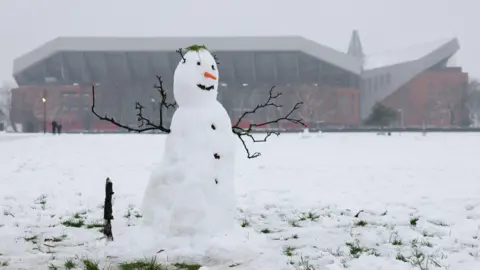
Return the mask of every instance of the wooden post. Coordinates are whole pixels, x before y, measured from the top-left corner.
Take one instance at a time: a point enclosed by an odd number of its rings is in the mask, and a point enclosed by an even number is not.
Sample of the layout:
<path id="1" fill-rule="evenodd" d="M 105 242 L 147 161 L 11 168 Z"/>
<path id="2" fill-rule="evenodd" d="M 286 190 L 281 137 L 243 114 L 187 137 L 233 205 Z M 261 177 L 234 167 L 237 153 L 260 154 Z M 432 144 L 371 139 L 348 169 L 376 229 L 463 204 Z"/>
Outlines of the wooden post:
<path id="1" fill-rule="evenodd" d="M 109 178 L 107 178 L 106 181 L 105 192 L 104 213 L 104 228 L 103 232 L 105 236 L 106 236 L 108 241 L 113 241 L 113 235 L 112 231 L 111 220 L 113 220 L 112 195 L 113 197 L 114 192 L 113 191 L 113 184 Z"/>

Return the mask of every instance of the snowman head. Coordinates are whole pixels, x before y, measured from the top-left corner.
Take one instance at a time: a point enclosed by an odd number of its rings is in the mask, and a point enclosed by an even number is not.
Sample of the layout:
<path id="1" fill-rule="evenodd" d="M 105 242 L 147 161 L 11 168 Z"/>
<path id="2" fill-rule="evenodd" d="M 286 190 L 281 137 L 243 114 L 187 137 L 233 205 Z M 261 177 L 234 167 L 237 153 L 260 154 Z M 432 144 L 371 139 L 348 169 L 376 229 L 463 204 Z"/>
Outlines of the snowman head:
<path id="1" fill-rule="evenodd" d="M 201 45 L 193 45 L 186 48 L 186 53 L 182 57 L 174 73 L 174 97 L 179 106 L 198 106 L 207 105 L 216 100 L 218 91 L 218 74 L 217 64 L 215 59 L 205 46 Z"/>

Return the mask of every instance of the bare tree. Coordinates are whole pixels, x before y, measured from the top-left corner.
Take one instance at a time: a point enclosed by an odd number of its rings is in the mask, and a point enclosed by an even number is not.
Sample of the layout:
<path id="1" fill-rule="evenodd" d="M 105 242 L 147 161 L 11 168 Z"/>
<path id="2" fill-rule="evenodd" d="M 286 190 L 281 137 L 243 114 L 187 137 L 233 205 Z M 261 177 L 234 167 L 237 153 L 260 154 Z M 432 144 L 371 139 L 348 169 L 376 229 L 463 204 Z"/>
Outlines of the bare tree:
<path id="1" fill-rule="evenodd" d="M 296 89 L 295 94 L 297 99 L 304 104 L 299 111 L 300 117 L 311 125 L 316 124 L 316 125 L 331 122 L 332 118 L 336 113 L 336 106 L 332 105 L 330 101 L 334 100 L 331 95 L 332 91 L 324 86 L 320 84 L 311 85 L 303 84 Z"/>
<path id="2" fill-rule="evenodd" d="M 463 95 L 462 90 L 457 87 L 446 86 L 442 86 L 442 88 L 438 89 L 429 88 L 427 95 L 427 99 L 424 105 L 424 124 L 429 125 L 446 125 L 452 126 L 460 124 L 462 109 L 462 97 Z"/>
<path id="3" fill-rule="evenodd" d="M 12 122 L 10 117 L 11 115 L 12 103 L 11 105 L 12 100 L 11 93 L 12 88 L 13 88 L 11 84 L 7 82 L 3 82 L 1 86 L 0 87 L 0 122 L 4 122 L 6 127 L 6 128 L 10 127 L 15 131 L 16 131 L 15 127 Z"/>
<path id="4" fill-rule="evenodd" d="M 471 79 L 467 87 L 467 95 L 466 102 L 465 106 L 466 106 L 473 121 L 475 126 L 478 127 L 480 123 L 480 81 L 476 79 Z"/>
<path id="5" fill-rule="evenodd" d="M 303 102 L 304 105 L 299 112 L 300 116 L 304 121 L 309 122 L 316 121 L 315 117 L 319 107 L 323 105 L 324 100 L 316 98 L 315 94 L 320 91 L 316 91 L 312 86 L 308 86 L 304 84 L 304 85 L 299 86 L 297 91 L 295 91 L 296 96 L 299 101 Z"/>

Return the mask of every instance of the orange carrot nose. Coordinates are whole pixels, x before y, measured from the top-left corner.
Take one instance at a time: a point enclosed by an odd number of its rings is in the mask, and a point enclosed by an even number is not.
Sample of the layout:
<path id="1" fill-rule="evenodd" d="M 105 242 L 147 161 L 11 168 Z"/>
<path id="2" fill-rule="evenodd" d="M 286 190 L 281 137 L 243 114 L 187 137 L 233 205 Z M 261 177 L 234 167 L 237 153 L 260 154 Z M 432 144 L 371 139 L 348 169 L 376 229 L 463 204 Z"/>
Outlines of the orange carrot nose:
<path id="1" fill-rule="evenodd" d="M 208 72 L 205 72 L 204 75 L 204 77 L 209 78 L 215 80 L 218 78 L 212 74 Z"/>

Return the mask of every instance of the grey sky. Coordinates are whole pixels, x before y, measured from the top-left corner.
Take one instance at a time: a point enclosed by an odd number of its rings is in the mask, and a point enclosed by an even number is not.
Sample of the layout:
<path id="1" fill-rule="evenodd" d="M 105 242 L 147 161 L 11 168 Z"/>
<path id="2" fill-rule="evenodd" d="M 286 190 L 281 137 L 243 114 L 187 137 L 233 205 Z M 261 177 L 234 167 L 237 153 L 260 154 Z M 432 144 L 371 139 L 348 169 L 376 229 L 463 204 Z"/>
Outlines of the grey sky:
<path id="1" fill-rule="evenodd" d="M 480 40 L 476 19 L 480 11 L 480 1 L 476 0 L 297 0 L 116 0 L 85 0 L 79 1 L 57 0 L 0 0 L 0 80 L 14 81 L 11 76 L 13 59 L 29 51 L 58 36 L 177 36 L 300 35 L 341 51 L 346 51 L 352 29 L 358 29 L 367 54 L 398 48 L 448 37 L 458 36 L 461 48 L 454 62 L 476 77 L 480 77 L 480 57 L 476 50 L 480 47 Z"/>

